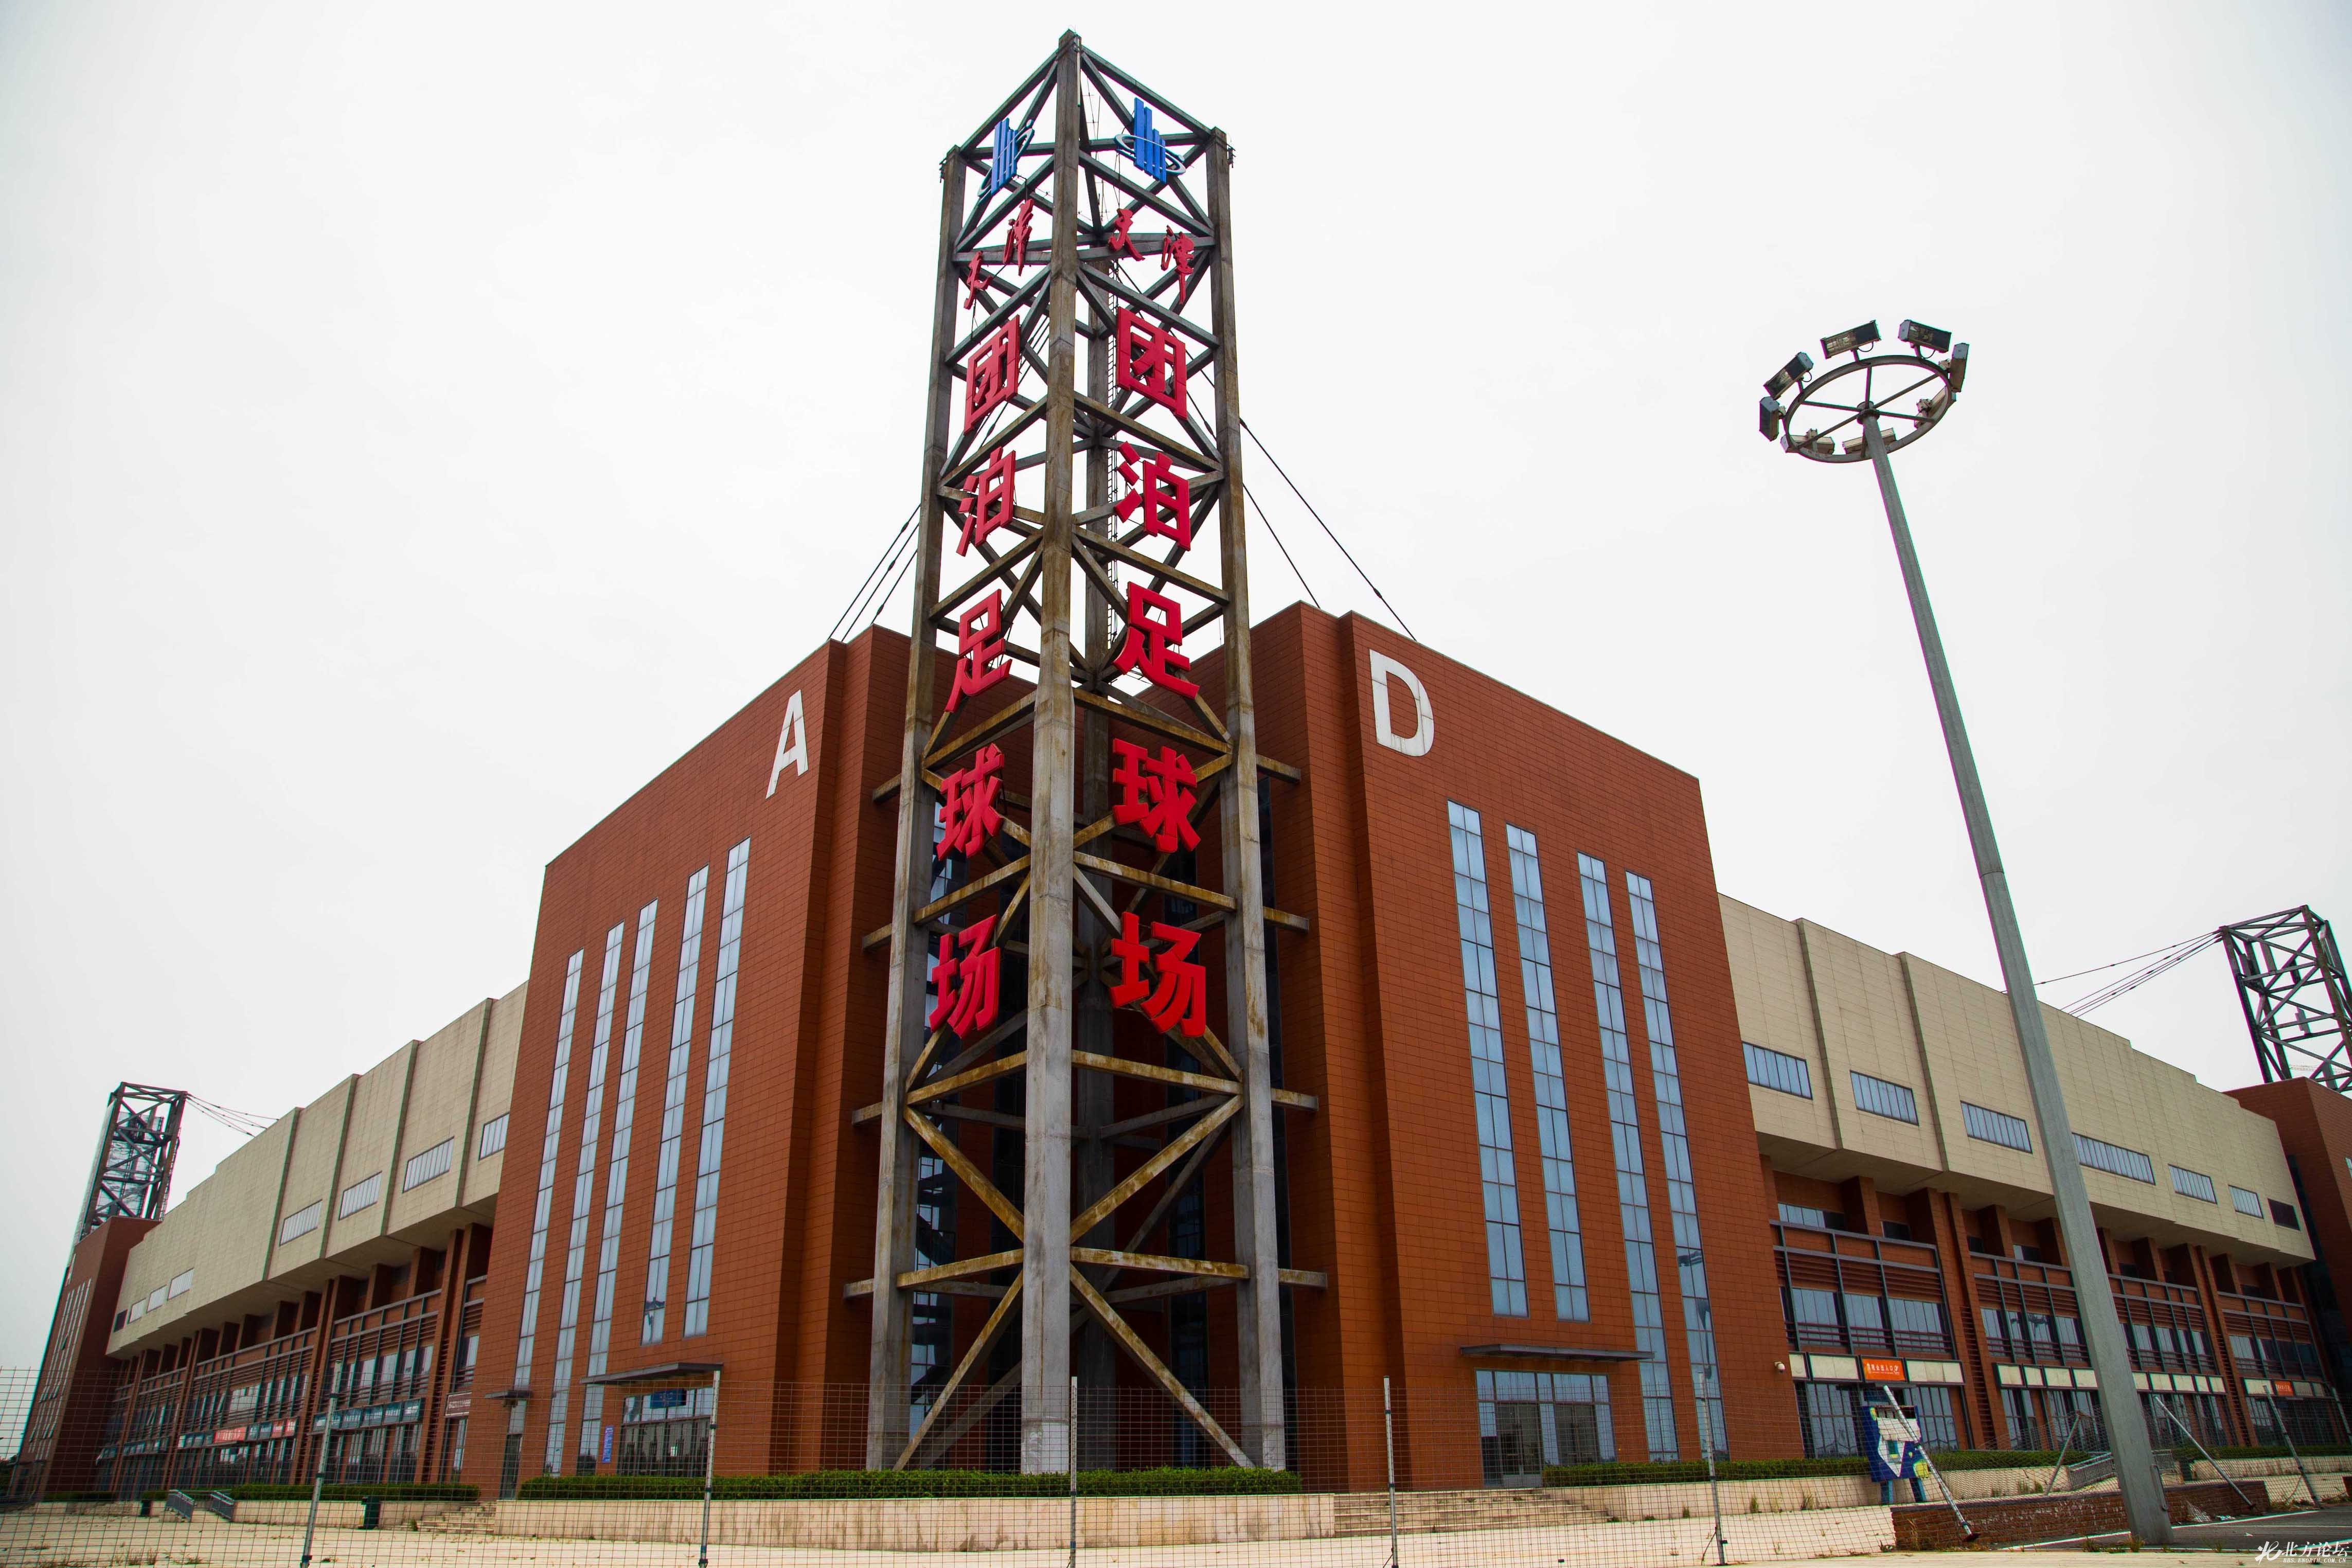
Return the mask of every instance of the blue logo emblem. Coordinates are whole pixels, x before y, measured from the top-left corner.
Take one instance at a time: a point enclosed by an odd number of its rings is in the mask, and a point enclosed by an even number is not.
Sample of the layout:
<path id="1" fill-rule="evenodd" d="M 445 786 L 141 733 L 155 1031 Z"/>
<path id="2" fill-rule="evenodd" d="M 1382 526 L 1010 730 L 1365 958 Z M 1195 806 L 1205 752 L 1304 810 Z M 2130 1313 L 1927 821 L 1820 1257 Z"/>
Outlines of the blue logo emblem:
<path id="1" fill-rule="evenodd" d="M 1019 158 L 1028 146 L 1034 134 L 1034 124 L 1021 126 L 1017 130 L 1009 117 L 996 127 L 984 195 L 991 195 L 1010 184 L 1016 174 Z"/>
<path id="2" fill-rule="evenodd" d="M 1150 106 L 1139 98 L 1133 101 L 1133 134 L 1118 138 L 1119 145 L 1137 168 L 1156 181 L 1163 183 L 1183 171 L 1184 164 L 1181 157 L 1170 152 L 1161 134 L 1154 124 Z"/>

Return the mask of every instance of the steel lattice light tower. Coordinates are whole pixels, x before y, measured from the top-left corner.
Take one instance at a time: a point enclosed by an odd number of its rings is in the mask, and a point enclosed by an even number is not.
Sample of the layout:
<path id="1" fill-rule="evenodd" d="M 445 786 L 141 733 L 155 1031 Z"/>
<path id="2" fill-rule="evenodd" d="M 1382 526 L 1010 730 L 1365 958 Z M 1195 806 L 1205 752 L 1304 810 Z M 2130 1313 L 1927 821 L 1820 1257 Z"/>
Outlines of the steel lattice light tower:
<path id="1" fill-rule="evenodd" d="M 2265 1083 L 2304 1075 L 2338 1092 L 2352 1091 L 2352 990 L 2330 924 L 2306 905 L 2222 927 L 2217 933 L 2226 946 L 2245 1017 Z"/>
<path id="2" fill-rule="evenodd" d="M 111 1092 L 75 1235 L 76 1243 L 108 1220 L 118 1216 L 160 1220 L 165 1211 L 187 1099 L 187 1092 L 125 1082 Z"/>
<path id="3" fill-rule="evenodd" d="M 1233 1464 L 1285 1464 L 1257 758 L 1252 702 L 1226 139 L 1084 46 L 1075 32 L 944 160 L 896 854 L 867 1399 L 867 1464 L 889 1468 L 939 1455 L 1017 1394 L 1022 1469 L 1072 1468 L 1071 1384 L 1108 1398 L 1119 1353 L 1134 1360 Z M 1238 1422 L 1229 1430 L 1137 1335 L 1118 1305 L 1190 1280 L 1234 1289 L 1238 1300 Z M 1143 1247 L 1221 1144 L 1231 1148 L 1234 1255 L 1230 1260 L 1145 1254 Z M 916 1298 L 930 1314 L 960 1294 L 993 1300 L 980 1333 L 913 1387 Z M 935 1219 L 955 1194 L 979 1200 L 1011 1248 L 962 1258 Z M 969 1158 L 958 1134 L 976 1121 L 1019 1142 L 1019 1188 Z M 1119 1079 L 1159 1086 L 1167 1109 L 1114 1126 L 1111 1091 Z M 1192 682 L 1202 627 L 1223 623 L 1222 693 Z M 1222 927 L 1223 1034 L 1205 1018 L 1213 932 Z M 1214 886 L 1193 865 L 1203 827 L 1222 854 Z M 1121 1177 L 1118 1149 L 1150 1147 Z M 999 684 L 1018 665 L 1034 684 Z M 991 1354 L 1011 1334 L 1018 1360 Z"/>
<path id="4" fill-rule="evenodd" d="M 1791 453 L 1823 463 L 1869 462 L 1874 465 L 1946 740 L 2022 1054 L 2059 1221 L 2130 1529 L 2144 1542 L 2168 1540 L 2168 1515 L 2109 1281 L 2042 1013 L 1957 695 L 1892 469 L 1889 454 L 1921 438 L 1948 415 L 1966 376 L 1969 349 L 1940 330 L 1906 320 L 1897 331 L 1902 351 L 1882 351 L 1876 321 L 1822 339 L 1825 370 L 1801 352 L 1767 381 L 1759 419 L 1760 433 Z"/>

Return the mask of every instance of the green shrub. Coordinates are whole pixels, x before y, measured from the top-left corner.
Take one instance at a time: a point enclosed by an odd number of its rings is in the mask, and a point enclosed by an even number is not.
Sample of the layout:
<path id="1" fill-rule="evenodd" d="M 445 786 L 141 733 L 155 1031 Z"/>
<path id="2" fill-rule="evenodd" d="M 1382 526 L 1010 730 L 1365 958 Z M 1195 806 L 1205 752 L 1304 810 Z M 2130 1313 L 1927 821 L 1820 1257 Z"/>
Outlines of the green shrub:
<path id="1" fill-rule="evenodd" d="M 471 1502 L 478 1500 L 479 1488 L 467 1483 L 328 1483 L 320 1490 L 322 1501 L 351 1501 L 374 1498 L 386 1501 L 420 1501 L 441 1500 Z M 233 1497 L 244 1500 L 308 1500 L 311 1494 L 310 1482 L 293 1483 L 246 1483 L 225 1489 Z M 138 1492 L 138 1501 L 161 1502 L 168 1493 L 163 1488 Z M 199 1500 L 215 1489 L 182 1486 L 178 1489 Z"/>
<path id="2" fill-rule="evenodd" d="M 2215 1459 L 2290 1458 L 2297 1451 L 2305 1458 L 2340 1458 L 2352 1453 L 2352 1446 L 2331 1444 L 2319 1447 L 2305 1447 L 2293 1451 L 2284 1446 L 2232 1447 L 2213 1448 L 2210 1451 Z M 2194 1448 L 2180 1450 L 2187 1457 L 2197 1457 Z"/>
<path id="3" fill-rule="evenodd" d="M 1704 1459 L 1665 1462 L 1612 1462 L 1567 1467 L 1547 1467 L 1543 1481 L 1548 1488 L 1619 1485 L 1659 1485 L 1705 1481 L 1709 1478 Z M 1866 1475 L 1866 1462 L 1857 1457 L 1764 1460 L 1718 1460 L 1715 1468 L 1717 1479 L 1738 1480 Z"/>
<path id="4" fill-rule="evenodd" d="M 2049 1470 L 2058 1463 L 2060 1455 L 2055 1451 L 2008 1450 L 1956 1450 L 1949 1452 L 1931 1452 L 1932 1460 L 1940 1468 L 1952 1471 L 2015 1468 Z M 2070 1450 L 2068 1458 L 2079 1464 L 2088 1456 L 2084 1449 Z"/>
<path id="5" fill-rule="evenodd" d="M 329 1483 L 320 1489 L 321 1500 L 351 1501 L 373 1497 L 386 1501 L 477 1501 L 479 1488 L 467 1483 Z M 307 1500 L 312 1493 L 310 1483 L 247 1483 L 226 1489 L 239 1500 Z M 190 1495 L 204 1496 L 200 1490 Z"/>
<path id="6" fill-rule="evenodd" d="M 1069 1476 L 963 1470 L 834 1470 L 764 1476 L 723 1476 L 714 1479 L 711 1496 L 718 1500 L 805 1500 L 880 1499 L 1063 1497 L 1069 1492 Z M 1165 1497 L 1295 1493 L 1301 1488 L 1296 1472 L 1238 1468 L 1080 1471 L 1077 1479 L 1080 1495 Z M 691 1500 L 702 1497 L 703 1480 L 698 1476 L 599 1476 L 537 1477 L 522 1482 L 517 1494 L 522 1500 Z"/>
<path id="7" fill-rule="evenodd" d="M 1580 1487 L 1617 1485 L 1659 1485 L 1706 1481 L 1709 1478 L 1703 1459 L 1656 1463 L 1628 1461 L 1545 1468 L 1543 1484 L 1548 1487 Z M 1728 1459 L 1717 1462 L 1716 1478 L 1721 1480 L 1757 1480 L 1817 1478 L 1868 1477 L 1868 1462 L 1861 1457 L 1771 1459 Z M 1948 1471 L 2012 1468 L 2050 1468 L 2059 1458 L 2055 1452 L 1956 1450 L 1931 1454 L 1937 1468 Z"/>

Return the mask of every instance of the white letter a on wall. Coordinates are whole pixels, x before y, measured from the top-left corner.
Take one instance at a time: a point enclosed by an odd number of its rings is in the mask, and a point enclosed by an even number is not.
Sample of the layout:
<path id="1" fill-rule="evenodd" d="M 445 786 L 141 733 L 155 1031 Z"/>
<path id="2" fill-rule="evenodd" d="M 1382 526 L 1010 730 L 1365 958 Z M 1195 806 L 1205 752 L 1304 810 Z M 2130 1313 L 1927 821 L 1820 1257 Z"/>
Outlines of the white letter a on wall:
<path id="1" fill-rule="evenodd" d="M 1425 755 L 1433 745 L 1433 712 L 1425 689 L 1410 669 L 1381 652 L 1370 651 L 1369 658 L 1373 700 L 1375 736 L 1380 744 L 1409 756 Z M 1392 721 L 1391 679 L 1402 682 L 1411 697 L 1415 715 L 1415 728 L 1409 734 L 1397 731 Z"/>
<path id="2" fill-rule="evenodd" d="M 807 742 L 801 691 L 795 690 L 790 697 L 772 766 L 767 795 L 772 797 L 786 766 L 792 766 L 798 774 L 805 775 L 808 764 Z"/>

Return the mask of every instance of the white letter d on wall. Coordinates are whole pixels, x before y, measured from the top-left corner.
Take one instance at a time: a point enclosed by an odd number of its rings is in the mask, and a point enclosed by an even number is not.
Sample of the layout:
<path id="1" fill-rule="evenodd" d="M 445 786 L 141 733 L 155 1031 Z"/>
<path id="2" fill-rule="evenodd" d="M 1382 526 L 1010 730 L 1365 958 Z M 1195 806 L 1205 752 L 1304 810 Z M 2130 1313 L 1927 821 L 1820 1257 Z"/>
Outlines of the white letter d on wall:
<path id="1" fill-rule="evenodd" d="M 1426 754 L 1433 744 L 1433 711 L 1423 686 L 1409 668 L 1381 652 L 1370 651 L 1369 658 L 1372 688 L 1375 736 L 1380 743 L 1410 757 Z M 1408 734 L 1399 732 L 1393 726 L 1390 683 L 1391 679 L 1401 681 L 1410 694 L 1416 718 L 1415 729 Z"/>
<path id="2" fill-rule="evenodd" d="M 804 775 L 807 769 L 807 742 L 801 693 L 796 689 L 790 697 L 772 765 L 767 796 L 773 797 L 782 773 L 788 766 L 793 767 L 797 774 Z"/>

